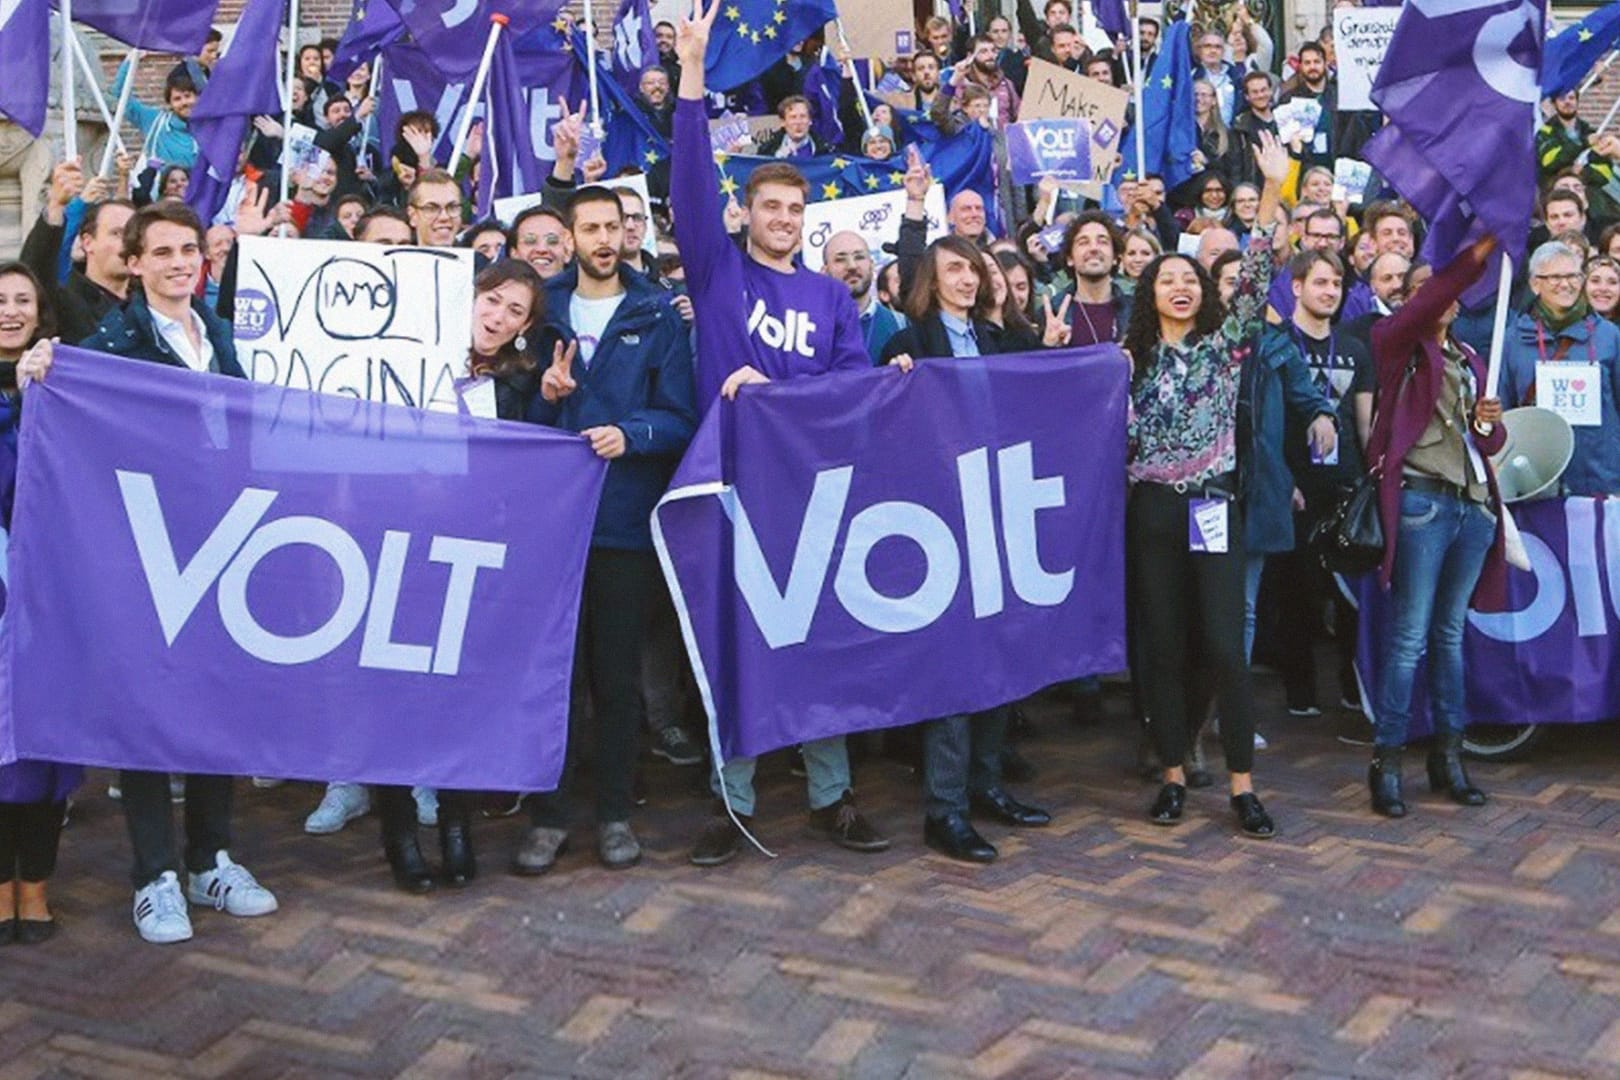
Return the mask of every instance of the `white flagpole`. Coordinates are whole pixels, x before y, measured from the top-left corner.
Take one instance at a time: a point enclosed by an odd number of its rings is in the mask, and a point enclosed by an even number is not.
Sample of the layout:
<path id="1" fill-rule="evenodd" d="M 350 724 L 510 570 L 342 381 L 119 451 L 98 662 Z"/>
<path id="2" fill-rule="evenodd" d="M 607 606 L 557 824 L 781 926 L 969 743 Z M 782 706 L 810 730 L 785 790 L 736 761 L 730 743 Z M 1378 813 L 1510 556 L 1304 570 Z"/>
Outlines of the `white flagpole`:
<path id="1" fill-rule="evenodd" d="M 447 170 L 454 174 L 462 158 L 473 120 L 476 105 L 482 99 L 499 34 L 509 21 L 507 16 L 498 13 L 490 15 L 491 25 L 479 66 L 476 72 L 471 92 L 459 126 Z M 486 137 L 488 132 L 489 124 L 486 116 Z"/>
<path id="2" fill-rule="evenodd" d="M 284 203 L 289 199 L 291 130 L 293 123 L 293 111 L 291 87 L 297 74 L 297 59 L 299 48 L 297 38 L 299 0 L 287 0 L 287 52 L 284 85 L 284 105 L 280 178 L 278 203 Z M 284 236 L 286 231 L 284 227 L 280 232 Z"/>
<path id="3" fill-rule="evenodd" d="M 855 84 L 855 94 L 867 130 L 874 126 L 870 108 L 861 89 L 855 72 L 852 57 L 848 73 Z M 834 25 L 843 49 L 847 53 L 851 52 L 841 17 L 834 19 Z M 844 72 L 842 65 L 840 65 L 841 77 Z"/>
<path id="4" fill-rule="evenodd" d="M 1579 95 L 1584 95 L 1595 82 L 1611 67 L 1620 53 L 1611 49 L 1605 56 L 1600 65 L 1593 70 L 1581 84 L 1578 91 Z"/>
<path id="5" fill-rule="evenodd" d="M 383 56 L 379 51 L 372 65 L 368 93 L 368 100 L 372 102 L 371 113 L 366 117 L 362 132 L 362 144 L 360 150 L 362 161 L 366 155 L 378 106 L 377 97 L 380 86 L 380 80 L 383 64 Z"/>
<path id="6" fill-rule="evenodd" d="M 73 51 L 79 70 L 87 80 L 93 99 L 102 118 L 109 130 L 108 153 L 119 141 L 112 114 L 107 105 L 105 97 L 100 88 L 98 75 L 93 69 L 79 39 L 76 34 L 71 38 Z M 132 84 L 133 77 L 125 82 L 126 89 Z"/>
<path id="7" fill-rule="evenodd" d="M 62 64 L 60 101 L 64 120 L 64 160 L 73 160 L 78 154 L 76 122 L 76 87 L 73 42 L 74 36 L 71 12 L 71 0 L 60 0 Z"/>
<path id="8" fill-rule="evenodd" d="M 1145 151 L 1145 127 L 1146 121 L 1143 90 L 1145 75 L 1141 50 L 1140 17 L 1140 0 L 1136 0 L 1131 28 L 1133 44 L 1132 48 L 1135 109 L 1134 137 L 1137 163 L 1137 183 L 1146 181 Z"/>
<path id="9" fill-rule="evenodd" d="M 592 132 L 600 140 L 605 130 L 601 122 L 598 83 L 597 41 L 591 0 L 583 0 L 582 8 L 587 48 L 588 77 Z"/>
<path id="10" fill-rule="evenodd" d="M 1620 97 L 1617 97 L 1616 101 L 1608 111 L 1600 125 L 1596 129 L 1594 134 L 1600 134 L 1605 131 L 1620 110 Z"/>
<path id="11" fill-rule="evenodd" d="M 1497 398 L 1505 345 L 1506 327 L 1511 298 L 1513 271 L 1511 260 L 1506 251 L 1499 246 L 1497 252 L 1501 260 L 1490 350 L 1488 361 L 1486 385 L 1483 396 L 1489 398 Z M 1535 134 L 1540 125 L 1539 110 L 1532 109 L 1531 116 L 1530 138 L 1533 149 Z M 1481 425 L 1482 433 L 1489 434 L 1491 425 Z"/>
<path id="12" fill-rule="evenodd" d="M 130 51 L 127 62 L 128 72 L 112 118 L 109 124 L 110 136 L 97 174 L 104 178 L 109 177 L 113 166 L 115 148 L 122 148 L 122 140 L 119 134 L 135 82 L 136 71 L 141 57 L 141 49 L 135 48 Z"/>

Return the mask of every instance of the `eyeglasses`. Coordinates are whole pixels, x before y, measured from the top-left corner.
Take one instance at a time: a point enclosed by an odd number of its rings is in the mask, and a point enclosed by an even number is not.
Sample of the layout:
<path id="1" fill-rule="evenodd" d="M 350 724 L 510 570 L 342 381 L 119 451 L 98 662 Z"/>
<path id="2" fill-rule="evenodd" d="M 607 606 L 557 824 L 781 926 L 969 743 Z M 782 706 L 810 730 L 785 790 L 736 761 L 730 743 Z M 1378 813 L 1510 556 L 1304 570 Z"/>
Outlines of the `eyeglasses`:
<path id="1" fill-rule="evenodd" d="M 1579 273 L 1566 273 L 1564 274 L 1539 274 L 1533 275 L 1535 280 L 1565 285 L 1579 283 L 1582 279 L 1583 275 Z"/>
<path id="2" fill-rule="evenodd" d="M 558 246 L 561 242 L 561 235 L 557 233 L 538 234 L 524 233 L 518 237 L 520 245 L 527 247 L 543 244 L 547 246 Z"/>
<path id="3" fill-rule="evenodd" d="M 623 216 L 626 223 L 644 224 L 649 219 L 645 213 L 625 213 Z"/>
<path id="4" fill-rule="evenodd" d="M 442 204 L 433 203 L 415 204 L 411 205 L 430 219 L 442 216 L 448 216 L 452 217 L 459 216 L 462 204 L 458 201 Z"/>
<path id="5" fill-rule="evenodd" d="M 1316 240 L 1329 240 L 1335 242 L 1339 242 L 1342 234 L 1336 233 L 1331 234 L 1306 231 L 1304 235 L 1307 239 Z"/>

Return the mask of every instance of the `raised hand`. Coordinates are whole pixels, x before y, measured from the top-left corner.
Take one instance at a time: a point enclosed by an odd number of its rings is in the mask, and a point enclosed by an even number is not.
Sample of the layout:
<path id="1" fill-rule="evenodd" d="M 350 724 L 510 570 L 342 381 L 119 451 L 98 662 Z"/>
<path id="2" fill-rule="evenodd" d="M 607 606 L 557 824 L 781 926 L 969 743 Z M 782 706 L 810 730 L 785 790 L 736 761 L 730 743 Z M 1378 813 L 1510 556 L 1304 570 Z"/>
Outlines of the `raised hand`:
<path id="1" fill-rule="evenodd" d="M 582 102 L 578 113 L 571 111 L 564 102 L 562 116 L 552 128 L 552 143 L 558 162 L 567 162 L 570 171 L 577 158 L 586 103 Z"/>
<path id="2" fill-rule="evenodd" d="M 907 167 L 903 183 L 908 202 L 924 202 L 932 182 L 931 170 L 914 144 L 913 145 L 907 148 Z"/>
<path id="3" fill-rule="evenodd" d="M 252 124 L 255 130 L 268 138 L 278 138 L 282 136 L 283 130 L 281 123 L 269 115 L 258 115 L 253 117 Z"/>
<path id="4" fill-rule="evenodd" d="M 540 390 L 545 401 L 554 404 L 572 393 L 578 386 L 571 373 L 573 363 L 577 355 L 578 344 L 575 340 L 569 342 L 566 347 L 560 341 L 555 345 L 552 363 L 542 376 Z"/>
<path id="5" fill-rule="evenodd" d="M 1069 344 L 1072 330 L 1068 315 L 1073 295 L 1065 295 L 1055 314 L 1052 308 L 1050 295 L 1045 295 L 1042 300 L 1044 312 L 1043 344 L 1047 347 L 1061 347 Z"/>
<path id="6" fill-rule="evenodd" d="M 420 124 L 411 124 L 402 129 L 401 137 L 417 155 L 419 169 L 433 165 L 432 153 L 434 138 L 431 128 Z"/>
<path id="7" fill-rule="evenodd" d="M 740 232 L 746 225 L 748 220 L 748 214 L 738 203 L 733 193 L 723 210 L 723 220 L 725 229 L 728 234 Z"/>
<path id="8" fill-rule="evenodd" d="M 1288 173 L 1290 161 L 1288 150 L 1268 131 L 1260 130 L 1258 144 L 1254 149 L 1254 154 L 1257 165 L 1267 181 L 1279 185 L 1285 180 Z"/>
<path id="9" fill-rule="evenodd" d="M 608 168 L 607 162 L 599 152 L 584 162 L 581 168 L 584 179 L 588 185 L 599 181 L 606 175 Z"/>
<path id="10" fill-rule="evenodd" d="M 272 226 L 269 201 L 270 193 L 268 189 L 256 184 L 251 184 L 246 187 L 243 198 L 237 208 L 235 227 L 239 235 L 264 235 Z"/>
<path id="11" fill-rule="evenodd" d="M 582 429 L 581 435 L 589 441 L 594 452 L 603 459 L 610 460 L 620 457 L 626 452 L 626 441 L 624 431 L 615 424 Z"/>
<path id="12" fill-rule="evenodd" d="M 20 390 L 25 389 L 33 382 L 42 381 L 47 375 L 53 360 L 53 343 L 55 339 L 42 339 L 29 348 L 19 360 L 16 366 L 15 372 Z"/>
<path id="13" fill-rule="evenodd" d="M 77 196 L 83 191 L 86 182 L 83 170 L 78 157 L 57 164 L 52 170 L 47 198 L 48 206 L 59 211 L 63 209 Z"/>
<path id="14" fill-rule="evenodd" d="M 703 0 L 693 0 L 693 15 L 689 18 L 680 18 L 676 28 L 676 53 L 683 67 L 690 65 L 702 67 L 713 24 L 724 0 L 715 0 L 706 7 Z"/>

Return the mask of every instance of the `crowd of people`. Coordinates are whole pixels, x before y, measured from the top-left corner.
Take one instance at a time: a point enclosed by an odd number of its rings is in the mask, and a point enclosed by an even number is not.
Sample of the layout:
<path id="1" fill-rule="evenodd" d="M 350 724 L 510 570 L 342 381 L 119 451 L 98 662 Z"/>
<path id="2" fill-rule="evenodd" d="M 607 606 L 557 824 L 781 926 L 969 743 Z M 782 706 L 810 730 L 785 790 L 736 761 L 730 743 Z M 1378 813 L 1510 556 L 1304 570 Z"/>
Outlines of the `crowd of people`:
<path id="1" fill-rule="evenodd" d="M 1277 827 L 1256 791 L 1252 651 L 1267 624 L 1291 717 L 1363 707 L 1353 662 L 1356 616 L 1307 540 L 1370 469 L 1376 477 L 1386 546 L 1378 573 L 1394 612 L 1373 697 L 1372 809 L 1393 818 L 1408 813 L 1401 780 L 1418 658 L 1425 654 L 1436 735 L 1425 759 L 1432 788 L 1469 807 L 1487 799 L 1465 770 L 1462 630 L 1469 603 L 1499 602 L 1505 579 L 1501 502 L 1489 458 L 1503 443 L 1502 408 L 1534 402 L 1537 364 L 1580 357 L 1601 367 L 1602 424 L 1578 429 L 1566 494 L 1620 495 L 1620 206 L 1611 192 L 1620 137 L 1591 131 L 1572 92 L 1551 102 L 1536 144 L 1544 187 L 1539 226 L 1508 330 L 1500 400 L 1485 393 L 1490 310 L 1460 303 L 1487 263 L 1489 238 L 1440 268 L 1417 257 L 1424 223 L 1375 177 L 1361 206 L 1334 183 L 1334 161 L 1356 155 L 1379 116 L 1338 110 L 1330 32 L 1288 55 L 1247 16 L 1196 34 L 1194 175 L 1173 188 L 1121 165 L 1101 205 L 1049 180 L 1025 191 L 1000 178 L 994 216 L 974 189 L 950 191 L 945 236 L 928 242 L 929 165 L 899 129 L 896 93 L 939 121 L 1002 130 L 1016 119 L 1030 56 L 1114 85 L 1129 81 L 1135 49 L 1091 50 L 1065 0 L 986 19 L 975 36 L 942 17 L 926 22 L 917 54 L 889 59 L 869 124 L 844 84 L 846 145 L 830 148 L 814 132 L 804 81 L 820 43 L 799 45 L 748 90 L 782 127 L 752 150 L 764 159 L 729 200 L 716 180 L 703 58 L 721 3 L 699 1 L 692 18 L 657 25 L 658 55 L 640 76 L 638 105 L 674 148 L 647 176 L 648 197 L 615 182 L 598 155 L 582 158 L 586 113 L 565 111 L 551 135 L 556 160 L 540 201 L 507 221 L 472 220 L 477 151 L 453 174 L 435 154 L 438 121 L 413 111 L 379 141 L 364 64 L 339 84 L 324 78 L 333 42 L 300 49 L 293 108 L 325 154 L 275 203 L 282 118 L 257 118 L 226 214 L 204 222 L 181 200 L 197 152 L 186 123 L 217 49 L 178 64 L 165 79 L 162 105 L 136 108 L 145 165 L 125 155 L 107 180 L 61 160 L 18 259 L 0 264 L 0 379 L 12 447 L 29 385 L 50 378 L 54 342 L 220 376 L 245 378 L 232 337 L 236 239 L 261 234 L 475 250 L 478 268 L 465 374 L 493 381 L 497 417 L 576 431 L 609 466 L 584 577 L 567 765 L 558 790 L 504 800 L 530 821 L 509 865 L 518 874 L 547 874 L 565 860 L 587 755 L 599 862 L 624 869 L 642 857 L 633 826 L 640 747 L 680 767 L 705 766 L 707 731 L 653 547 L 648 521 L 704 411 L 761 385 L 889 365 L 898 379 L 918 365 L 1011 352 L 1117 345 L 1130 370 L 1127 542 L 1132 704 L 1159 787 L 1147 817 L 1165 827 L 1185 820 L 1189 789 L 1211 784 L 1199 738 L 1217 717 L 1234 823 L 1248 837 L 1273 837 Z M 232 778 L 125 771 L 115 779 L 133 846 L 133 922 L 147 942 L 191 937 L 190 903 L 249 918 L 276 911 L 277 898 L 232 856 Z M 1018 702 L 984 712 L 932 719 L 912 732 L 924 790 L 925 843 L 949 857 L 982 864 L 998 856 L 979 826 L 1043 827 L 1052 817 L 1008 790 L 1031 768 L 1007 742 Z M 393 882 L 413 894 L 474 881 L 478 792 L 366 786 L 333 776 L 304 828 L 332 834 L 375 809 Z M 41 942 L 54 930 L 46 894 L 77 766 L 26 761 L 0 770 L 0 942 Z M 906 201 L 897 241 L 877 251 L 854 231 L 828 237 L 820 273 L 801 261 L 809 186 L 796 161 L 831 149 L 895 159 Z M 843 848 L 874 853 L 892 842 L 857 806 L 847 738 L 798 746 L 811 828 Z M 755 806 L 755 761 L 738 757 L 710 770 L 716 810 L 690 850 L 693 864 L 716 867 L 743 853 Z M 1317 133 L 1280 143 L 1273 108 L 1300 96 L 1322 104 Z M 1101 717 L 1101 685 L 1092 677 L 1066 687 L 1082 722 Z M 1329 610 L 1336 685 L 1323 698 L 1316 648 Z M 1162 26 L 1142 18 L 1138 48 L 1151 64 Z M 424 856 L 418 828 L 438 828 L 439 868 Z M 171 801 L 185 803 L 183 849 L 177 852 Z"/>

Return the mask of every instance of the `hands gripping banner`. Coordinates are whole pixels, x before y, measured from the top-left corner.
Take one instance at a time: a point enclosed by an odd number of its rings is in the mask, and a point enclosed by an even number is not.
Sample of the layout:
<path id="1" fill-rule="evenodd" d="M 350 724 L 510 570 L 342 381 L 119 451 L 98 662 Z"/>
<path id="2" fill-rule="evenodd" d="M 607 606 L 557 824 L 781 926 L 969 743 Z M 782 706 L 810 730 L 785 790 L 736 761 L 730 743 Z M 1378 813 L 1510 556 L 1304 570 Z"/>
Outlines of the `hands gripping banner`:
<path id="1" fill-rule="evenodd" d="M 1059 681 L 1124 667 L 1125 410 L 1129 367 L 1116 346 L 977 359 L 923 361 L 908 375 L 889 368 L 755 386 L 711 409 L 654 518 L 654 535 L 723 756 L 754 755 L 794 743 L 999 706 Z"/>
<path id="2" fill-rule="evenodd" d="M 554 789 L 562 767 L 580 581 L 606 466 L 578 436 L 210 376 L 62 347 L 48 380 L 28 390 L 28 420 L 21 428 L 6 613 L 0 628 L 0 763 L 20 758 L 155 770 L 511 790 Z"/>

